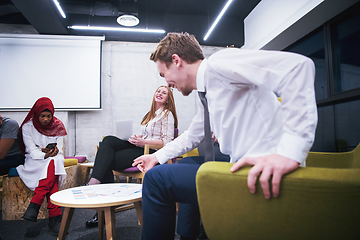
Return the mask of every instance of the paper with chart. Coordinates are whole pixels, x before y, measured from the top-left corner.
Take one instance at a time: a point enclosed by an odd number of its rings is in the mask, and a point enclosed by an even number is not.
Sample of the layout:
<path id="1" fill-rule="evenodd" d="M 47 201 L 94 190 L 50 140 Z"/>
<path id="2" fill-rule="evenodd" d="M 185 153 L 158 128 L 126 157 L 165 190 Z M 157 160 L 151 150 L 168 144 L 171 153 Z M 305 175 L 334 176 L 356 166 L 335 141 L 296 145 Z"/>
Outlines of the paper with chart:
<path id="1" fill-rule="evenodd" d="M 141 193 L 142 189 L 141 190 L 141 186 L 137 185 L 123 185 L 109 186 L 106 184 L 100 184 L 104 187 L 89 188 L 75 189 L 72 190 L 73 196 L 77 199 L 86 199 L 100 197 L 112 197 L 121 198 L 128 197 L 135 194 Z"/>

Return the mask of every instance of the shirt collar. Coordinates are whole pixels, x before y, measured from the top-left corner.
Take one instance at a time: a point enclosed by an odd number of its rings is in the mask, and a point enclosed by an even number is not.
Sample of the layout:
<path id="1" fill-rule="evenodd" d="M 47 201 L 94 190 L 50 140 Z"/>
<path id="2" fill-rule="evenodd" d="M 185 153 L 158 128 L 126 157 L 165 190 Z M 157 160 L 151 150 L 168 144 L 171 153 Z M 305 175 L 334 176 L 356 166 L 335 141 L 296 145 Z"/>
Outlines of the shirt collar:
<path id="1" fill-rule="evenodd" d="M 163 107 L 159 107 L 161 108 L 157 109 L 155 113 L 156 115 L 161 113 L 163 111 Z"/>
<path id="2" fill-rule="evenodd" d="M 203 60 L 199 66 L 197 73 L 196 83 L 197 91 L 200 92 L 206 92 L 205 85 L 205 72 L 207 64 L 207 59 L 203 59 Z"/>

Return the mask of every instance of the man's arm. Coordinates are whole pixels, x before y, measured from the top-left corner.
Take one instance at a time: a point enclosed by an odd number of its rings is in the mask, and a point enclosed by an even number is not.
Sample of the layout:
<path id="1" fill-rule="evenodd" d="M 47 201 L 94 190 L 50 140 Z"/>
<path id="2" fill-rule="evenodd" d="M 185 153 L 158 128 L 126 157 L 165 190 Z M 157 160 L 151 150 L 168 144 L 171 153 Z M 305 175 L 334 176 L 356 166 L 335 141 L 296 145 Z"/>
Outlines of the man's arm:
<path id="1" fill-rule="evenodd" d="M 201 102 L 199 109 L 197 113 L 194 117 L 188 129 L 178 137 L 164 146 L 164 147 L 155 152 L 154 154 L 159 163 L 162 164 L 173 158 L 181 155 L 193 149 L 201 142 L 204 137 L 203 109 Z M 198 99 L 199 103 L 201 101 Z"/>
<path id="2" fill-rule="evenodd" d="M 19 127 L 18 123 L 14 120 L 7 118 L 7 120 L 3 120 L 3 119 L 0 114 L 1 123 L 0 121 L 0 125 L 2 128 L 2 132 L 3 130 L 0 140 L 0 159 L 4 159 L 14 143 L 17 138 Z"/>
<path id="3" fill-rule="evenodd" d="M 169 159 L 179 156 L 195 148 L 199 142 L 203 139 L 204 135 L 203 118 L 203 108 L 201 102 L 198 112 L 194 117 L 187 131 L 186 131 L 178 137 L 164 146 L 164 147 L 152 154 L 146 155 L 141 156 L 134 160 L 132 166 L 138 166 L 139 170 L 143 172 L 147 171 L 159 163 L 161 164 L 165 163 Z M 198 99 L 199 103 L 201 101 Z"/>
<path id="4" fill-rule="evenodd" d="M 0 159 L 4 159 L 6 156 L 8 152 L 14 143 L 15 141 L 15 139 L 5 138 L 1 138 L 0 141 Z"/>
<path id="5" fill-rule="evenodd" d="M 270 51 L 263 51 L 241 50 L 235 51 L 230 49 L 226 51 L 221 51 L 225 60 L 226 56 L 230 62 L 220 60 L 223 58 L 218 58 L 218 62 L 212 63 L 217 65 L 220 70 L 220 74 L 224 76 L 231 85 L 235 86 L 237 85 L 242 86 L 245 84 L 254 85 L 277 93 L 281 96 L 282 100 L 281 106 L 283 118 L 283 129 L 280 140 L 277 146 L 275 154 L 259 157 L 250 158 L 246 157 L 239 160 L 231 169 L 232 172 L 236 171 L 241 167 L 245 165 L 255 165 L 249 172 L 248 179 L 248 185 L 251 192 L 255 192 L 255 184 L 259 175 L 260 181 L 265 197 L 270 198 L 269 182 L 272 175 L 272 189 L 274 197 L 278 197 L 280 183 L 282 176 L 298 168 L 299 164 L 305 161 L 307 155 L 313 143 L 317 121 L 317 113 L 314 86 L 314 77 L 315 73 L 314 64 L 309 58 L 296 54 L 284 52 Z M 232 71 L 228 71 L 230 63 Z"/>

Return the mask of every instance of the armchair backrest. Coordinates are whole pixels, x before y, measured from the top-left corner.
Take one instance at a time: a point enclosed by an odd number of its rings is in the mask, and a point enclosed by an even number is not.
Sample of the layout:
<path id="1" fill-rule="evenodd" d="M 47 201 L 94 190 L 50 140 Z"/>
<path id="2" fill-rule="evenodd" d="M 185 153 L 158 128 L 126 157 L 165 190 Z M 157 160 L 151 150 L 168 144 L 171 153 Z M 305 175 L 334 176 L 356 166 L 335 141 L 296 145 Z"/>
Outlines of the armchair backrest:
<path id="1" fill-rule="evenodd" d="M 177 157 L 173 158 L 169 160 L 168 159 L 168 163 L 172 163 L 172 164 L 176 163 L 177 158 L 175 158 Z M 174 132 L 174 139 L 178 137 L 178 132 L 179 132 L 177 127 L 176 129 L 175 127 Z"/>
<path id="2" fill-rule="evenodd" d="M 308 167 L 312 167 L 335 168 L 360 168 L 360 143 L 355 149 L 349 152 L 310 152 L 306 160 L 306 166 Z"/>
<path id="3" fill-rule="evenodd" d="M 174 128 L 174 139 L 178 137 L 178 131 L 179 133 L 178 129 L 179 128 Z"/>
<path id="4" fill-rule="evenodd" d="M 352 167 L 355 168 L 360 168 L 360 143 L 355 149 L 351 151 L 353 156 L 352 155 L 353 159 L 353 163 Z"/>

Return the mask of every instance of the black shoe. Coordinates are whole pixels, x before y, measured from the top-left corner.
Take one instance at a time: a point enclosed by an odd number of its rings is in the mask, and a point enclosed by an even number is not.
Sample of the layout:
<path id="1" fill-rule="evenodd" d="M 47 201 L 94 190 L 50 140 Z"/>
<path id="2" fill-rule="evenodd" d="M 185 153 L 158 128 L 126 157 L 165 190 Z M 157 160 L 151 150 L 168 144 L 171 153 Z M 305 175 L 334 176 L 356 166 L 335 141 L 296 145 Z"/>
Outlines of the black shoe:
<path id="1" fill-rule="evenodd" d="M 202 222 L 200 225 L 200 231 L 198 237 L 200 239 L 207 239 L 208 238 L 205 231 Z"/>
<path id="2" fill-rule="evenodd" d="M 37 217 L 39 212 L 39 210 L 41 206 L 35 203 L 31 202 L 30 203 L 26 211 L 22 217 L 23 219 L 35 222 L 37 221 Z"/>
<path id="3" fill-rule="evenodd" d="M 58 236 L 61 224 L 62 219 L 62 215 L 58 215 L 60 216 L 50 217 L 49 220 L 48 226 L 50 231 L 52 235 Z"/>
<path id="4" fill-rule="evenodd" d="M 98 213 L 96 213 L 91 219 L 86 222 L 86 227 L 89 228 L 97 227 L 98 225 Z"/>

